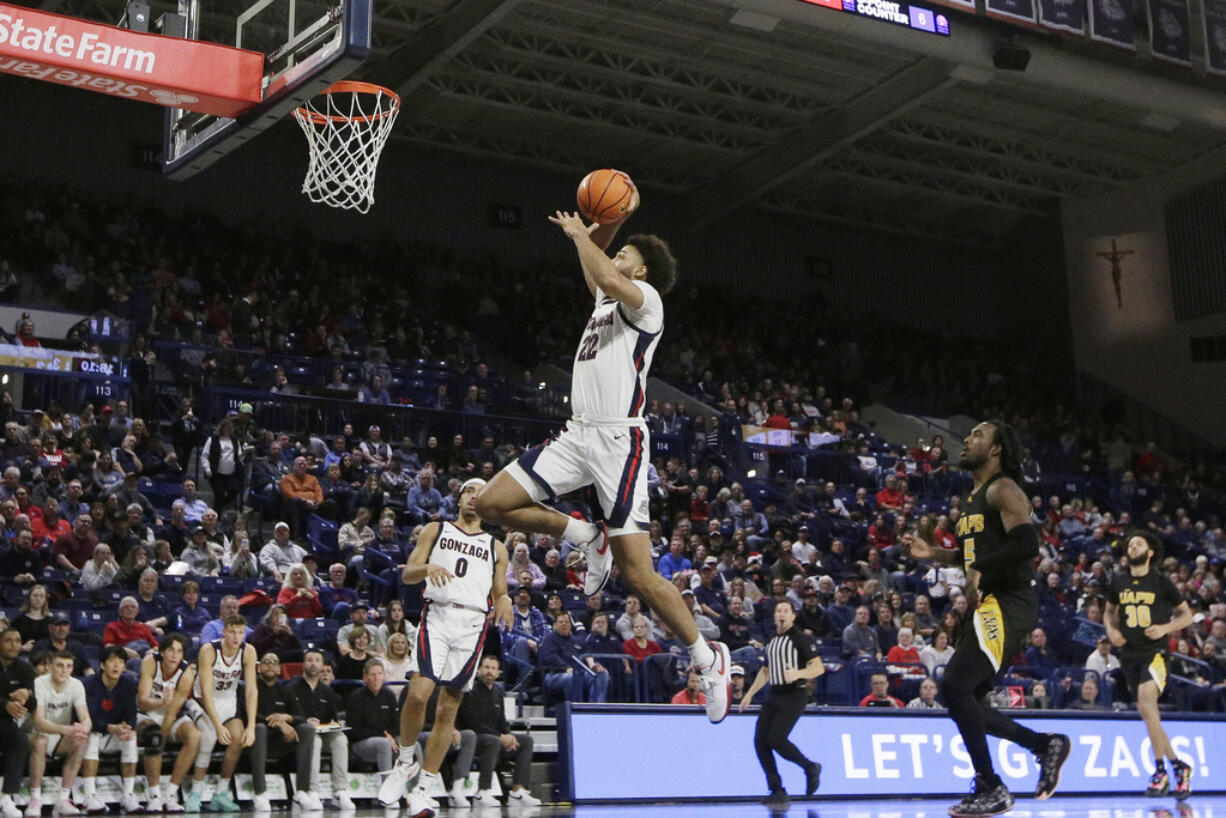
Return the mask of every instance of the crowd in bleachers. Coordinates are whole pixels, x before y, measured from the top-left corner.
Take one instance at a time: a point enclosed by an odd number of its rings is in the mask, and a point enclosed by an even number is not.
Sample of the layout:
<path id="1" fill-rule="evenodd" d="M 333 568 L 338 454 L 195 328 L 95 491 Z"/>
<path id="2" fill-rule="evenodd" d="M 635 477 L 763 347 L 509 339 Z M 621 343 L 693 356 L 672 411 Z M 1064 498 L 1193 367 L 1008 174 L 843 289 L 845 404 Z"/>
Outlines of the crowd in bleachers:
<path id="1" fill-rule="evenodd" d="M 250 403 L 205 424 L 192 404 L 211 385 L 232 384 L 278 396 L 315 388 L 378 405 L 404 401 L 457 412 L 544 411 L 530 371 L 505 379 L 482 361 L 495 346 L 528 361 L 569 354 L 574 328 L 558 319 L 572 312 L 524 294 L 547 283 L 582 311 L 585 294 L 557 268 L 509 274 L 496 259 L 462 257 L 433 245 L 332 246 L 295 232 L 278 235 L 231 227 L 203 214 L 169 215 L 152 206 L 103 206 L 67 195 L 40 198 L 7 179 L 0 194 L 0 266 L 39 272 L 70 305 L 108 303 L 145 333 L 127 354 L 134 375 L 131 401 L 22 409 L 1 395 L 0 586 L 20 643 L 14 661 L 46 665 L 45 654 L 68 649 L 77 675 L 97 674 L 107 647 L 137 663 L 169 631 L 186 634 L 188 653 L 219 635 L 228 616 L 247 616 L 250 643 L 288 668 L 319 655 L 324 676 L 361 683 L 375 657 L 388 679 L 401 680 L 410 665 L 421 592 L 397 581 L 424 522 L 454 518 L 461 480 L 494 474 L 522 450 L 491 428 L 477 438 L 384 432 L 379 426 L 268 428 Z M 813 691 L 819 704 L 939 708 L 936 692 L 966 600 L 960 569 L 916 564 L 900 543 L 920 526 L 951 545 L 966 483 L 940 439 L 902 447 L 879 440 L 858 415 L 862 384 L 889 382 L 897 393 L 1011 419 L 1031 450 L 1023 469 L 1043 542 L 1039 623 L 998 690 L 1001 706 L 1106 707 L 1127 702 L 1101 641 L 1104 587 L 1123 560 L 1114 540 L 1131 525 L 1161 533 L 1169 551 L 1164 565 L 1199 616 L 1191 629 L 1172 637 L 1176 706 L 1221 709 L 1226 678 L 1226 606 L 1220 484 L 1209 465 L 1134 446 L 1118 427 L 1078 417 L 1075 407 L 1050 400 L 1022 365 L 999 371 L 988 345 L 870 336 L 816 299 L 794 315 L 809 342 L 801 350 L 777 313 L 693 287 L 677 295 L 658 369 L 719 412 L 708 418 L 662 402 L 647 411 L 652 432 L 678 445 L 651 467 L 652 543 L 659 571 L 681 589 L 704 636 L 724 640 L 734 652 L 734 702 L 762 662 L 760 648 L 773 634 L 773 603 L 791 601 L 801 627 L 818 638 L 828 670 Z M 563 699 L 695 703 L 684 647 L 614 573 L 604 594 L 584 599 L 581 555 L 570 543 L 543 535 L 500 531 L 508 546 L 516 628 L 490 643 L 515 691 L 550 705 Z M 743 424 L 799 432 L 818 457 L 771 459 L 763 477 L 750 479 L 736 454 Z M 158 410 L 155 344 L 168 340 L 211 350 L 179 360 L 171 379 L 186 395 L 174 413 Z M 515 322 L 482 321 L 484 336 L 468 335 L 463 314 L 493 317 L 515 308 Z M 571 497 L 565 509 L 591 515 L 586 497 Z M 447 377 L 413 379 L 423 361 Z M 298 357 L 323 363 L 293 367 Z"/>

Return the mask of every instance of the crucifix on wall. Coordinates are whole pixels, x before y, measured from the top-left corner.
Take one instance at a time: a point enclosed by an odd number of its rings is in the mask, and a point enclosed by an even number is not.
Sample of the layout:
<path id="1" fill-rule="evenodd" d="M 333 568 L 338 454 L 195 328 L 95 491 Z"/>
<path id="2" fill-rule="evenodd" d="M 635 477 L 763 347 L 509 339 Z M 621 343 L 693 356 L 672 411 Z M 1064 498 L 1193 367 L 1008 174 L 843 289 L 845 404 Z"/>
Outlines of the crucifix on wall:
<path id="1" fill-rule="evenodd" d="M 1131 250 L 1118 250 L 1114 237 L 1111 241 L 1111 252 L 1099 251 L 1095 254 L 1111 262 L 1111 276 L 1117 300 L 1117 309 L 1122 310 L 1122 275 L 1121 262 L 1123 258 L 1135 252 Z"/>

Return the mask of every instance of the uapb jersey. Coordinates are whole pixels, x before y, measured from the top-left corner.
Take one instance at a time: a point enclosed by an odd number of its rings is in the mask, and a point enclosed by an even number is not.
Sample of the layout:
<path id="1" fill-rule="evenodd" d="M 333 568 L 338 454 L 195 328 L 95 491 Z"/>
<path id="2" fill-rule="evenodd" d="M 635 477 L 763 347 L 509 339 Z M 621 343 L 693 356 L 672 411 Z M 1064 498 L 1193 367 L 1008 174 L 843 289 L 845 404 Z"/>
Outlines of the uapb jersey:
<path id="1" fill-rule="evenodd" d="M 643 293 L 643 303 L 635 311 L 598 290 L 596 304 L 582 335 L 574 360 L 571 397 L 574 415 L 606 418 L 638 418 L 642 416 L 647 378 L 654 353 L 663 330 L 664 314 L 661 297 L 655 288 L 643 281 L 633 281 Z"/>
<path id="2" fill-rule="evenodd" d="M 1151 565 L 1146 574 L 1137 577 L 1126 571 L 1116 572 L 1107 593 L 1108 601 L 1116 606 L 1118 627 L 1126 641 L 1125 651 L 1142 651 L 1160 648 L 1167 644 L 1167 638 L 1152 639 L 1144 632 L 1152 625 L 1165 625 L 1173 619 L 1174 611 L 1184 600 L 1174 583 L 1163 573 Z"/>
<path id="3" fill-rule="evenodd" d="M 426 580 L 424 595 L 426 599 L 442 604 L 453 604 L 475 610 L 488 611 L 496 558 L 493 536 L 482 531 L 472 535 L 450 522 L 442 522 L 427 563 L 438 565 L 448 570 L 454 578 L 439 588 Z"/>

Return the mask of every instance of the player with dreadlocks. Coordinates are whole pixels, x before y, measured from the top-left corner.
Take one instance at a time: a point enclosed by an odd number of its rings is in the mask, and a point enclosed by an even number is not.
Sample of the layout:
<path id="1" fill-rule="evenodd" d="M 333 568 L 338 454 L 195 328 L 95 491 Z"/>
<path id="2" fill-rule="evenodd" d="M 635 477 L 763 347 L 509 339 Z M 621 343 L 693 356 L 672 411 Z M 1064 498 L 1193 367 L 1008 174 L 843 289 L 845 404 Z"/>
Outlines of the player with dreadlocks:
<path id="1" fill-rule="evenodd" d="M 1036 757 L 1040 775 L 1034 796 L 1041 800 L 1050 797 L 1058 785 L 1061 768 L 1069 754 L 1071 743 L 1066 735 L 1036 733 L 987 705 L 986 698 L 1005 658 L 1015 653 L 1035 624 L 1038 606 L 1033 567 L 1039 551 L 1039 533 L 1030 521 L 1030 503 L 1020 487 L 1020 447 L 1014 430 L 1005 422 L 990 420 L 976 425 L 965 439 L 959 467 L 973 474 L 973 488 L 957 526 L 958 549 L 947 550 L 935 547 L 923 530 L 903 539 L 915 558 L 964 565 L 969 610 L 959 627 L 954 655 L 946 669 L 941 690 L 950 715 L 959 729 L 976 774 L 970 795 L 949 809 L 950 816 L 989 816 L 1009 811 L 1015 799 L 994 770 L 986 735 L 1001 737 L 1030 750 Z"/>

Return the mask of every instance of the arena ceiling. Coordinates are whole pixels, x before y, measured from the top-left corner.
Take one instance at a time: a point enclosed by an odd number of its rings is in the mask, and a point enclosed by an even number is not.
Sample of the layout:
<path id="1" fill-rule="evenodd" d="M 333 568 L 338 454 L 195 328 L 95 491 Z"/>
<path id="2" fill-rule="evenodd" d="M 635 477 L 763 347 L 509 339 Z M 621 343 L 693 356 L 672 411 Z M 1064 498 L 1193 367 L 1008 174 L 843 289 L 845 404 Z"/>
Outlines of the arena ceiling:
<path id="1" fill-rule="evenodd" d="M 1122 70 L 1180 92 L 1210 95 L 1193 77 L 1158 79 L 1135 67 L 1136 57 L 1100 61 L 1116 74 L 1099 78 L 1094 71 L 1071 83 L 983 67 L 982 55 L 964 61 L 933 51 L 992 32 L 986 21 L 953 15 L 955 37 L 946 39 L 855 17 L 855 25 L 842 25 L 845 14 L 786 0 L 376 0 L 375 57 L 360 69 L 363 77 L 398 89 L 405 101 L 393 138 L 494 159 L 529 163 L 577 174 L 601 165 L 625 168 L 644 186 L 681 194 L 695 224 L 709 223 L 745 207 L 989 246 L 999 244 L 1027 216 L 1054 217 L 1061 197 L 1094 197 L 1182 165 L 1226 143 L 1226 124 L 1156 109 L 1169 95 L 1137 93 L 1135 101 L 1118 85 Z M 115 18 L 113 3 L 96 0 L 45 0 L 48 9 L 98 19 Z"/>

